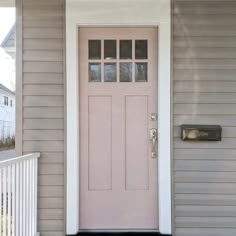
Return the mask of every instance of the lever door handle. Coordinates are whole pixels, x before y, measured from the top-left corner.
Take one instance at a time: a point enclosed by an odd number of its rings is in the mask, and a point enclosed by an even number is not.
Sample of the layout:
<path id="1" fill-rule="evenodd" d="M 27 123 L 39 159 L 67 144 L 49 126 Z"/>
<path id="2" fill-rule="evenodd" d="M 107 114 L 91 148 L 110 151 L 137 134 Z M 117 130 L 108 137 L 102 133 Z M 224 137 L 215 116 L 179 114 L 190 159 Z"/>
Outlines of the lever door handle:
<path id="1" fill-rule="evenodd" d="M 151 155 L 152 159 L 156 159 L 157 157 L 156 149 L 157 135 L 157 129 L 153 128 L 151 129 L 150 130 L 150 139 L 152 143 L 152 150 Z"/>

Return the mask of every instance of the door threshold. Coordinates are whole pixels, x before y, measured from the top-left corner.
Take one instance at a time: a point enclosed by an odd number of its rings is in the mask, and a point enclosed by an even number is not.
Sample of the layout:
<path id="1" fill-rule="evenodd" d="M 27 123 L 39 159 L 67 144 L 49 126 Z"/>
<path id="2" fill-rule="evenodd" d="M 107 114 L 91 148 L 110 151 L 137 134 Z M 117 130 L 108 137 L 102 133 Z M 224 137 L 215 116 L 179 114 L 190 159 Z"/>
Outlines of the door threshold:
<path id="1" fill-rule="evenodd" d="M 130 231 L 124 230 L 108 230 L 104 231 L 100 230 L 96 230 L 84 231 L 82 230 L 76 235 L 73 236 L 115 236 L 130 236 L 128 235 L 135 236 L 135 235 L 142 236 L 146 236 L 144 235 L 151 236 L 171 236 L 169 235 L 165 235 L 160 233 L 159 231 L 155 230 L 134 230 Z M 69 236 L 71 235 L 66 235 Z"/>

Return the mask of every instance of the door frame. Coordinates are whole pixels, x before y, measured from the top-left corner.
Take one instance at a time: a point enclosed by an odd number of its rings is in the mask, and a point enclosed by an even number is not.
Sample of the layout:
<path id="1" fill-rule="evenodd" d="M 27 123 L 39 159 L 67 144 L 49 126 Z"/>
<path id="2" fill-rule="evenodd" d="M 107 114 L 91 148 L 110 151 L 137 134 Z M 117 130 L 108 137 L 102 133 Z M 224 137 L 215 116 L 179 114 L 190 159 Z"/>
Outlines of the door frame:
<path id="1" fill-rule="evenodd" d="M 147 4 L 152 7 L 153 4 L 160 8 L 159 12 L 155 12 L 155 21 L 145 16 L 141 17 L 139 15 L 139 20 L 135 18 L 135 14 L 129 18 L 122 15 L 123 19 L 116 20 L 114 16 L 105 16 L 101 19 L 95 18 L 89 14 L 84 14 L 83 8 L 86 3 L 92 5 L 88 1 L 80 0 L 76 1 L 72 0 L 66 0 L 66 123 L 66 154 L 67 158 L 66 169 L 66 233 L 71 235 L 79 233 L 79 137 L 79 78 L 78 67 L 79 63 L 78 32 L 79 27 L 152 27 L 154 26 L 158 28 L 158 122 L 158 185 L 159 217 L 159 231 L 163 234 L 171 234 L 172 229 L 171 218 L 171 142 L 172 135 L 171 128 L 171 19 L 171 1 L 153 0 L 140 0 L 138 1 Z M 119 4 L 124 4 L 127 8 L 127 1 L 119 0 Z M 129 0 L 129 4 L 135 4 L 135 1 Z M 110 4 L 111 10 L 116 8 Z"/>

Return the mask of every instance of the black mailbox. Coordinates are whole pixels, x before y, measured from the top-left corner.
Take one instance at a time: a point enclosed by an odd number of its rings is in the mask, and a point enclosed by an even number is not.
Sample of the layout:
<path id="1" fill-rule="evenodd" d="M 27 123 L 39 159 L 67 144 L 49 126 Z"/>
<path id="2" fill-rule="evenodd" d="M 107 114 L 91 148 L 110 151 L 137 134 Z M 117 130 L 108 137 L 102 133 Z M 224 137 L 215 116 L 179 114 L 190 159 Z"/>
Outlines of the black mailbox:
<path id="1" fill-rule="evenodd" d="M 222 131 L 222 127 L 218 125 L 181 125 L 181 136 L 182 140 L 187 141 L 221 141 Z"/>

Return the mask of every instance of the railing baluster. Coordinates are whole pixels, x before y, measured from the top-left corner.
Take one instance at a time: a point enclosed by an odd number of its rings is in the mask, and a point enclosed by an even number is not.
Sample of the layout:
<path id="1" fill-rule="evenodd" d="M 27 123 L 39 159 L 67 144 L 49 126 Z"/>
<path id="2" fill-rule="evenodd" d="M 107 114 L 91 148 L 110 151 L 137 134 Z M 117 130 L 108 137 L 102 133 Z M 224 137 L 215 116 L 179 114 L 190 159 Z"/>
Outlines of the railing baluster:
<path id="1" fill-rule="evenodd" d="M 0 161 L 0 236 L 37 236 L 37 167 L 39 154 L 36 153 L 4 161 Z"/>
<path id="2" fill-rule="evenodd" d="M 20 221 L 19 228 L 20 226 L 19 231 L 19 235 L 22 236 L 23 236 L 23 210 L 22 212 L 23 206 L 23 164 L 21 161 L 20 165 L 19 172 L 20 185 L 19 183 L 20 189 L 19 204 L 19 212 L 20 216 L 19 217 Z"/>
<path id="3" fill-rule="evenodd" d="M 29 177 L 30 179 L 29 174 L 29 162 L 27 159 L 25 164 L 26 166 L 26 236 L 30 236 L 29 231 Z"/>
<path id="4" fill-rule="evenodd" d="M 29 160 L 29 177 L 30 175 L 29 182 L 29 207 L 30 211 L 29 212 L 29 234 L 32 235 L 33 235 L 32 226 L 32 175 L 33 177 L 32 172 L 33 174 L 32 169 L 32 160 Z"/>
<path id="5" fill-rule="evenodd" d="M 12 182 L 11 173 L 11 168 L 12 167 L 8 166 L 7 173 L 8 173 L 7 178 L 7 186 L 8 184 L 7 191 L 7 218 L 8 224 L 7 228 L 8 234 L 6 235 L 11 236 L 11 215 L 12 217 L 11 208 L 11 186 Z"/>
<path id="6" fill-rule="evenodd" d="M 15 224 L 15 228 L 16 236 L 20 236 L 20 212 L 19 214 L 20 206 L 20 165 L 18 162 L 16 165 L 16 174 L 15 178 L 16 184 L 16 200 L 15 198 L 16 206 L 16 213 Z"/>
<path id="7" fill-rule="evenodd" d="M 15 236 L 15 226 L 16 210 L 16 182 L 15 178 L 16 170 L 16 165 L 15 163 L 12 167 L 12 236 Z"/>
<path id="8" fill-rule="evenodd" d="M 0 235 L 2 235 L 2 215 L 3 211 L 2 213 L 3 208 L 2 199 L 2 179 L 3 181 L 2 176 L 2 171 L 0 168 Z"/>
<path id="9" fill-rule="evenodd" d="M 26 213 L 25 215 L 26 211 L 26 165 L 24 160 L 23 165 L 23 209 L 22 207 L 23 215 L 23 235 L 25 236 L 26 234 L 25 228 L 27 227 L 25 227 L 26 223 Z"/>
<path id="10" fill-rule="evenodd" d="M 3 169 L 3 236 L 6 236 L 6 231 L 7 229 L 6 224 L 7 226 L 6 221 L 6 220 L 7 212 L 6 214 L 7 204 L 6 191 L 7 191 L 6 187 L 7 183 L 7 176 L 6 178 L 7 174 L 6 172 L 7 168 L 5 166 Z"/>

